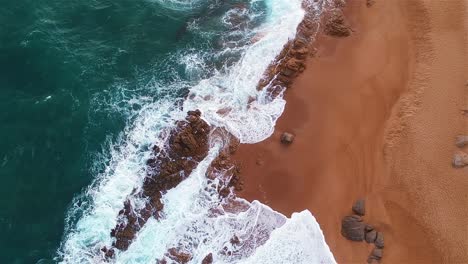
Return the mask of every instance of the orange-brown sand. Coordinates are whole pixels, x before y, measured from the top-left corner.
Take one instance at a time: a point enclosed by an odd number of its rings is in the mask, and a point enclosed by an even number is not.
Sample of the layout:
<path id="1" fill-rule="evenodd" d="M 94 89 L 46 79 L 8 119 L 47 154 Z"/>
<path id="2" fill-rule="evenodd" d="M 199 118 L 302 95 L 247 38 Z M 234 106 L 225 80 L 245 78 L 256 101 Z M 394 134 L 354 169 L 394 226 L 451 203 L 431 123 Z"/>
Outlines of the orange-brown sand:
<path id="1" fill-rule="evenodd" d="M 318 51 L 315 57 L 308 60 L 306 71 L 297 78 L 285 96 L 287 103 L 285 111 L 278 122 L 274 135 L 265 141 L 254 145 L 242 145 L 234 157 L 241 162 L 245 189 L 240 195 L 250 200 L 257 199 L 288 215 L 293 212 L 308 209 L 315 215 L 324 232 L 326 240 L 339 263 L 365 263 L 372 246 L 363 242 L 350 242 L 340 235 L 341 217 L 351 213 L 351 204 L 359 197 L 367 200 L 365 221 L 372 224 L 385 235 L 385 245 L 382 263 L 468 263 L 468 169 L 454 169 L 451 165 L 453 154 L 458 150 L 453 143 L 457 134 L 468 134 L 468 116 L 463 116 L 460 110 L 468 108 L 467 26 L 466 16 L 468 7 L 464 0 L 379 0 L 369 9 L 364 1 L 350 0 L 345 10 L 346 16 L 354 31 L 351 37 L 339 39 L 321 35 L 316 44 Z M 280 145 L 279 138 L 284 130 L 297 135 L 291 146 Z"/>

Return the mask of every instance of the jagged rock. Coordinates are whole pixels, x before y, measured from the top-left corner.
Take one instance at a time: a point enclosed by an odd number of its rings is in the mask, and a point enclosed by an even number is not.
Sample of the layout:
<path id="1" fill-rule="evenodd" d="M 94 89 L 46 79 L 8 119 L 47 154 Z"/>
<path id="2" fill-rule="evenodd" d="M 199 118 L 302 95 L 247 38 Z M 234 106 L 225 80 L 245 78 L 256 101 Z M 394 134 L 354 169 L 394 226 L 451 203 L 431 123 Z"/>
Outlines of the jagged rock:
<path id="1" fill-rule="evenodd" d="M 368 232 L 372 231 L 373 229 L 374 231 L 374 227 L 372 225 L 368 224 L 365 226 L 365 231 Z"/>
<path id="2" fill-rule="evenodd" d="M 365 225 L 362 221 L 361 217 L 356 215 L 351 215 L 353 216 L 346 216 L 342 219 L 341 234 L 346 238 L 353 241 L 363 241 L 365 236 Z"/>
<path id="3" fill-rule="evenodd" d="M 377 248 L 384 248 L 384 236 L 382 232 L 377 232 L 377 236 L 376 237 L 375 242 L 374 242 Z"/>
<path id="4" fill-rule="evenodd" d="M 341 11 L 337 11 L 332 14 L 325 24 L 325 26 L 324 30 L 326 34 L 331 36 L 338 37 L 346 37 L 350 36 L 351 32 L 350 28 L 345 21 L 344 15 L 343 15 Z"/>
<path id="5" fill-rule="evenodd" d="M 372 230 L 368 232 L 365 235 L 365 239 L 367 243 L 374 243 L 376 239 L 377 235 L 377 232 L 374 230 Z"/>
<path id="6" fill-rule="evenodd" d="M 136 234 L 143 226 L 147 222 L 150 217 L 159 218 L 164 205 L 161 200 L 162 194 L 175 187 L 185 179 L 202 159 L 207 155 L 209 147 L 208 140 L 208 135 L 210 131 L 209 125 L 201 118 L 201 112 L 198 110 L 188 112 L 185 120 L 178 121 L 175 128 L 169 131 L 169 136 L 164 149 L 154 148 L 154 157 L 147 161 L 148 170 L 141 191 L 132 195 L 147 199 L 147 204 L 142 209 L 134 209 L 130 201 L 130 197 L 125 201 L 123 209 L 119 211 L 118 220 L 116 225 L 111 231 L 111 236 L 115 238 L 112 246 L 120 250 L 126 250 L 133 240 Z"/>
<path id="7" fill-rule="evenodd" d="M 295 136 L 293 134 L 285 132 L 285 133 L 282 134 L 281 138 L 281 142 L 284 144 L 291 144 L 294 140 Z"/>
<path id="8" fill-rule="evenodd" d="M 468 154 L 464 152 L 461 151 L 455 154 L 454 155 L 453 162 L 452 164 L 454 168 L 462 168 L 468 166 Z"/>
<path id="9" fill-rule="evenodd" d="M 203 259 L 201 264 L 212 264 L 213 262 L 213 258 L 212 253 L 210 253 Z"/>
<path id="10" fill-rule="evenodd" d="M 357 215 L 364 216 L 365 214 L 365 201 L 364 199 L 360 199 L 356 201 L 352 207 L 353 212 L 357 214 Z"/>
<path id="11" fill-rule="evenodd" d="M 456 138 L 456 143 L 455 143 L 457 147 L 462 148 L 467 145 L 468 145 L 468 135 L 458 135 Z"/>

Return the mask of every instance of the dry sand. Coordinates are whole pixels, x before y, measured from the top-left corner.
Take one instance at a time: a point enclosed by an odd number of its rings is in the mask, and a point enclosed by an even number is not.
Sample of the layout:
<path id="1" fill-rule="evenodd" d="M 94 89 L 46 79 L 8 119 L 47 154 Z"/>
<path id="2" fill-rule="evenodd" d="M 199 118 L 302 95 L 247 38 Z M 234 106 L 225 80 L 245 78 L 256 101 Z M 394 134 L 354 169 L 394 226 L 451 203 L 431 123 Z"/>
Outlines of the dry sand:
<path id="1" fill-rule="evenodd" d="M 340 222 L 342 217 L 348 214 L 355 198 L 367 199 L 367 215 L 363 218 L 385 234 L 386 244 L 382 263 L 468 263 L 468 169 L 454 169 L 451 165 L 453 154 L 458 150 L 453 143 L 457 134 L 468 134 L 468 116 L 461 115 L 461 109 L 468 108 L 467 27 L 466 17 L 468 6 L 463 0 L 379 0 L 368 9 L 363 1 L 350 0 L 345 11 L 354 32 L 351 37 L 338 39 L 322 35 L 317 42 L 318 54 L 307 62 L 307 69 L 286 93 L 287 106 L 272 137 L 258 144 L 241 146 L 235 156 L 242 164 L 245 189 L 240 195 L 250 200 L 257 199 L 288 215 L 293 212 L 308 209 L 315 215 L 324 232 L 326 240 L 339 263 L 365 263 L 372 246 L 363 242 L 349 242 L 340 235 Z M 280 145 L 279 138 L 283 131 L 295 133 L 296 139 L 291 146 Z"/>

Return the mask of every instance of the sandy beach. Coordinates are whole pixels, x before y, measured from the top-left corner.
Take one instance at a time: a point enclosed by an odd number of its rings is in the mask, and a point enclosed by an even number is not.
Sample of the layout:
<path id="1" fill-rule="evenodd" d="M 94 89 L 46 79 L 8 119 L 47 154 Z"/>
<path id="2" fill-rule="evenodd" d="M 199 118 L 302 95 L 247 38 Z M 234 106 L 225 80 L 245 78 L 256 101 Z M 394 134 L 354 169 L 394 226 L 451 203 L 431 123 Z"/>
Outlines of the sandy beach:
<path id="1" fill-rule="evenodd" d="M 314 45 L 318 52 L 306 62 L 306 71 L 299 76 L 285 94 L 286 108 L 278 122 L 273 136 L 263 142 L 252 145 L 241 145 L 234 157 L 241 163 L 244 189 L 239 195 L 250 200 L 258 200 L 287 215 L 307 208 L 317 218 L 332 252 L 339 263 L 364 263 L 373 246 L 364 242 L 350 242 L 340 235 L 341 218 L 351 213 L 351 207 L 356 198 L 366 199 L 366 214 L 363 219 L 385 234 L 385 245 L 382 263 L 468 263 L 468 167 L 456 169 L 452 166 L 453 155 L 459 151 L 468 152 L 468 147 L 461 149 L 455 146 L 456 135 L 468 134 L 468 118 L 461 110 L 468 109 L 467 18 L 468 7 L 463 0 L 378 0 L 369 8 L 364 1 L 349 1 L 345 9 L 345 16 L 354 33 L 347 38 L 335 38 L 321 34 Z M 294 142 L 287 146 L 279 143 L 282 132 L 290 132 L 296 136 Z"/>

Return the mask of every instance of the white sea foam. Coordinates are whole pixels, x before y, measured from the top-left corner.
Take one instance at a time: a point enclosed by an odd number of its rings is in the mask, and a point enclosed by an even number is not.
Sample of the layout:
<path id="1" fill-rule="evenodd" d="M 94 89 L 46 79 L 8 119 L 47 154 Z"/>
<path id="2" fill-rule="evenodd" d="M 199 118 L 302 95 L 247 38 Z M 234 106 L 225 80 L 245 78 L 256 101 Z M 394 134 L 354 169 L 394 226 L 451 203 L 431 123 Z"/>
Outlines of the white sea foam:
<path id="1" fill-rule="evenodd" d="M 150 1 L 160 3 L 163 7 L 175 10 L 184 10 L 191 9 L 198 6 L 203 0 L 147 0 Z"/>
<path id="2" fill-rule="evenodd" d="M 174 120 L 183 119 L 187 110 L 201 109 L 204 118 L 210 125 L 225 128 L 245 143 L 259 142 L 272 134 L 277 119 L 283 111 L 285 102 L 280 96 L 273 100 L 264 92 L 256 90 L 256 86 L 269 64 L 281 50 L 284 44 L 295 35 L 295 29 L 304 16 L 300 0 L 268 0 L 268 20 L 255 31 L 257 41 L 249 45 L 228 47 L 219 54 L 235 51 L 241 54 L 240 60 L 216 72 L 190 89 L 190 95 L 183 105 L 183 110 L 177 109 L 169 102 L 146 102 L 135 114 L 136 118 L 133 125 L 129 126 L 111 154 L 110 164 L 85 194 L 92 198 L 91 205 L 83 209 L 77 202 L 68 213 L 70 219 L 76 216 L 77 212 L 84 211 L 77 223 L 68 225 L 59 253 L 62 263 L 98 263 L 102 260 L 100 248 L 111 245 L 110 230 L 116 225 L 116 217 L 124 202 L 133 189 L 140 189 L 145 173 L 145 162 L 150 157 L 152 144 L 162 145 L 164 140 L 159 137 L 162 129 L 173 125 Z M 190 263 L 200 263 L 207 254 L 212 253 L 215 263 L 335 263 L 318 224 L 309 211 L 294 214 L 289 218 L 256 201 L 250 203 L 241 199 L 236 200 L 241 205 L 238 210 L 224 210 L 220 204 L 221 200 L 212 185 L 219 182 L 208 183 L 205 173 L 210 163 L 217 155 L 224 139 L 212 138 L 213 143 L 208 156 L 202 161 L 186 180 L 165 194 L 162 199 L 164 207 L 162 220 L 149 219 L 126 251 L 116 253 L 115 263 L 155 263 L 172 247 L 189 252 L 192 256 Z M 185 65 L 186 72 L 194 79 L 200 78 L 207 67 L 203 60 L 203 54 L 189 53 L 179 61 Z M 170 7 L 181 8 L 198 1 L 172 1 L 156 0 Z M 233 244 L 229 241 L 235 236 L 239 239 L 239 244 Z M 134 199 L 132 204 L 144 202 Z M 250 98 L 257 99 L 249 105 Z M 225 23 L 230 23 L 225 15 Z"/>
<path id="3" fill-rule="evenodd" d="M 265 91 L 257 91 L 256 87 L 268 66 L 280 52 L 289 39 L 294 38 L 296 28 L 305 15 L 299 0 L 291 1 L 282 0 L 280 1 L 269 1 L 270 7 L 269 20 L 263 25 L 256 29 L 256 33 L 261 37 L 258 41 L 246 47 L 240 61 L 228 69 L 227 73 L 218 73 L 210 79 L 204 80 L 191 89 L 192 97 L 184 102 L 184 109 L 200 109 L 203 113 L 204 118 L 212 125 L 225 128 L 240 139 L 242 143 L 254 143 L 264 140 L 272 134 L 277 119 L 284 110 L 285 101 L 280 97 L 270 101 Z M 248 102 L 252 98 L 258 99 L 249 106 Z"/>
<path id="4" fill-rule="evenodd" d="M 97 179 L 97 183 L 87 190 L 85 194 L 93 198 L 91 206 L 85 211 L 75 227 L 67 226 L 66 235 L 59 254 L 65 263 L 95 263 L 99 258 L 99 251 L 101 247 L 111 244 L 110 230 L 116 225 L 116 217 L 126 198 L 134 188 L 139 186 L 145 175 L 145 163 L 150 157 L 151 151 L 146 150 L 157 142 L 160 131 L 165 127 L 171 126 L 174 120 L 168 113 L 174 113 L 172 102 L 160 102 L 156 104 L 150 104 L 141 109 L 140 114 L 133 126 L 128 129 L 127 136 L 122 140 L 118 142 L 119 148 L 112 148 L 110 165 L 106 169 Z M 69 213 L 68 218 L 74 217 L 81 210 L 82 204 L 76 202 Z M 158 143 L 163 145 L 163 139 Z"/>

